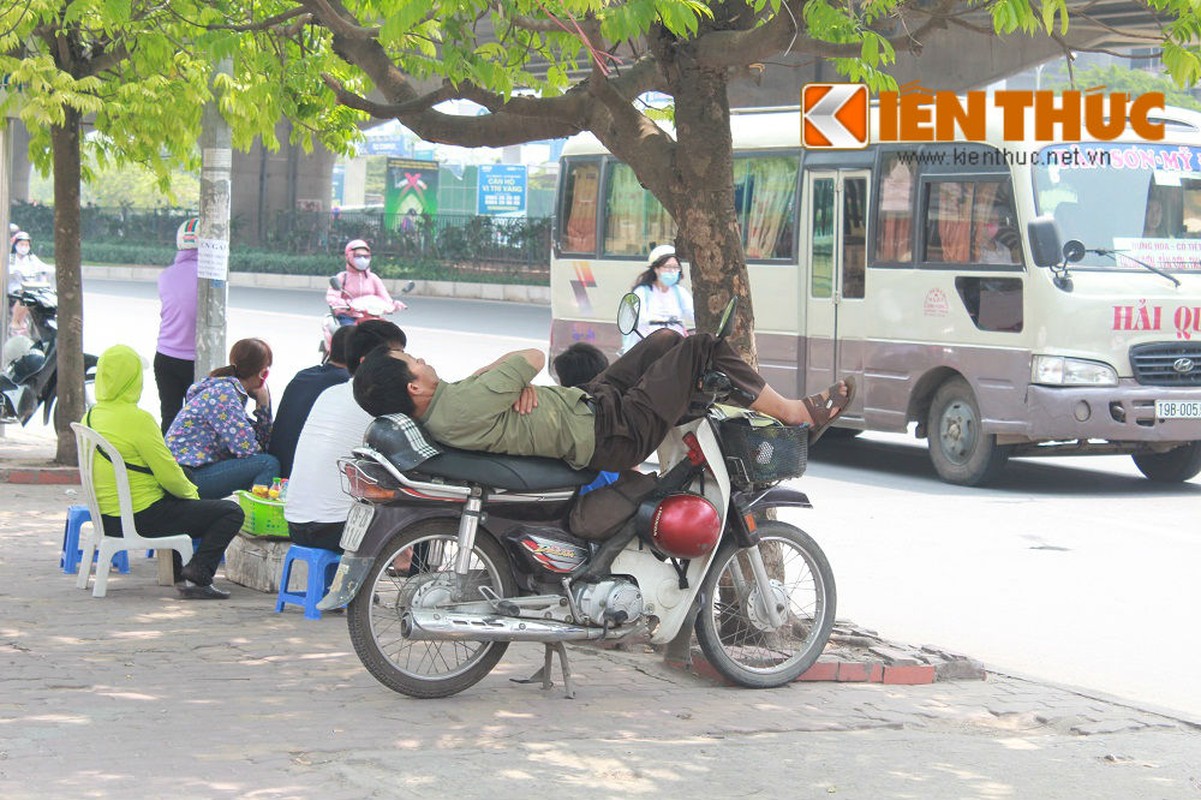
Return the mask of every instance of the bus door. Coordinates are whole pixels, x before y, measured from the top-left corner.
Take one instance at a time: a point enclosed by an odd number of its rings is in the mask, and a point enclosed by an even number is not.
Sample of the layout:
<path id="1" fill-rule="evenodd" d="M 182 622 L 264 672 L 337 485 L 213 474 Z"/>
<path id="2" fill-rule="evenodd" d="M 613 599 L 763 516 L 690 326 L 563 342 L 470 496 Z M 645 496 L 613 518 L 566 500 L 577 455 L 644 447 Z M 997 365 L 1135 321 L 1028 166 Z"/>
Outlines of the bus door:
<path id="1" fill-rule="evenodd" d="M 805 393 L 821 391 L 842 376 L 854 375 L 862 389 L 863 341 L 868 320 L 864 301 L 865 291 L 869 172 L 865 170 L 814 170 L 806 174 L 807 239 L 809 252 L 802 255 L 802 263 L 809 263 L 808 279 L 802 283 L 805 311 Z M 863 393 L 859 392 L 847 417 L 862 417 Z"/>

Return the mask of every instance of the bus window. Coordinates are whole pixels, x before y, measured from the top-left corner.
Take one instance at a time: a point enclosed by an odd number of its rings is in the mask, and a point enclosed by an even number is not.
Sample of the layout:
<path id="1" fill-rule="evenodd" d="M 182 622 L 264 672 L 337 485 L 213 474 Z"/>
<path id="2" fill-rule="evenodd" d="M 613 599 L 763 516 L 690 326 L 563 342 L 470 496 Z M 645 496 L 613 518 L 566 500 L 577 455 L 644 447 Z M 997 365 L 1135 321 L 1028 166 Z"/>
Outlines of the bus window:
<path id="1" fill-rule="evenodd" d="M 875 246 L 875 261 L 889 263 L 912 263 L 911 240 L 911 212 L 914 187 L 914 168 L 909 164 L 902 162 L 896 152 L 883 156 L 879 196 L 878 223 Z"/>
<path id="2" fill-rule="evenodd" d="M 736 159 L 734 165 L 735 204 L 743 236 L 747 259 L 791 259 L 794 251 L 793 228 L 792 221 L 795 214 L 795 199 L 799 162 L 796 156 L 752 157 Z"/>
<path id="3" fill-rule="evenodd" d="M 563 201 L 560 218 L 564 220 L 562 231 L 561 247 L 564 252 L 594 254 L 596 250 L 596 216 L 599 182 L 599 162 L 568 163 L 566 175 L 563 182 Z"/>
<path id="4" fill-rule="evenodd" d="M 849 178 L 844 183 L 842 287 L 842 297 L 847 298 L 863 298 L 865 286 L 866 248 L 866 202 L 867 182 L 865 178 Z"/>
<path id="5" fill-rule="evenodd" d="M 641 186 L 632 169 L 623 163 L 609 161 L 606 185 L 604 236 L 603 249 L 605 255 L 644 255 L 657 245 L 674 242 L 676 226 L 670 216 L 657 200 Z"/>
<path id="6" fill-rule="evenodd" d="M 813 181 L 811 259 L 811 296 L 819 298 L 831 297 L 832 291 L 835 202 L 834 178 L 821 178 Z"/>
<path id="7" fill-rule="evenodd" d="M 947 181 L 936 180 L 925 185 L 925 222 L 926 236 L 923 260 L 927 262 L 1020 265 L 1018 230 L 1008 181 L 998 180 Z"/>

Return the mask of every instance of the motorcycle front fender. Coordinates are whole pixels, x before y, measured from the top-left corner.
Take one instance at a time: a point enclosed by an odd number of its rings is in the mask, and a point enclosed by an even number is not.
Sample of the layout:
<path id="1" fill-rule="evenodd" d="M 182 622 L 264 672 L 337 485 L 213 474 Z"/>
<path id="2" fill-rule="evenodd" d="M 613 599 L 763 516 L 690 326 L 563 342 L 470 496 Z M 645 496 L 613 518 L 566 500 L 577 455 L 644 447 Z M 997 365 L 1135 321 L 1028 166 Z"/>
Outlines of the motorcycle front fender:
<path id="1" fill-rule="evenodd" d="M 362 556 L 350 554 L 344 554 L 326 595 L 317 604 L 318 610 L 327 611 L 346 606 L 357 594 L 375 560 L 374 556 Z"/>
<path id="2" fill-rule="evenodd" d="M 420 507 L 377 505 L 370 526 L 357 551 L 344 553 L 329 590 L 316 607 L 323 611 L 344 606 L 354 599 L 383 548 L 394 533 L 419 521 L 434 518 L 450 518 L 457 521 L 462 507 L 457 504 L 450 509 L 439 507 Z"/>
<path id="3" fill-rule="evenodd" d="M 805 493 L 787 488 L 773 487 L 754 498 L 747 510 L 757 512 L 776 507 L 788 507 L 813 508 Z"/>

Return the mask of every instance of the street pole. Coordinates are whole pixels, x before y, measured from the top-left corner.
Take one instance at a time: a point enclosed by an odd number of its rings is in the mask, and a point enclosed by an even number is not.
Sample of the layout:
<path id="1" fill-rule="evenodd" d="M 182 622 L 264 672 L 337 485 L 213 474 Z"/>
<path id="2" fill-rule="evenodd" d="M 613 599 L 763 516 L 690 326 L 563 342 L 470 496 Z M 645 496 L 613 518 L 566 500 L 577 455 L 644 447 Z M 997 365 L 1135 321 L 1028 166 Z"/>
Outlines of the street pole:
<path id="1" fill-rule="evenodd" d="M 229 236 L 230 219 L 232 143 L 231 128 L 218 109 L 218 100 L 216 96 L 205 105 L 202 117 L 201 145 L 202 159 L 198 237 L 198 279 L 195 377 L 198 381 L 215 368 L 226 364 L 226 313 L 228 288 Z M 232 61 L 227 58 L 217 64 L 213 75 L 232 76 Z"/>

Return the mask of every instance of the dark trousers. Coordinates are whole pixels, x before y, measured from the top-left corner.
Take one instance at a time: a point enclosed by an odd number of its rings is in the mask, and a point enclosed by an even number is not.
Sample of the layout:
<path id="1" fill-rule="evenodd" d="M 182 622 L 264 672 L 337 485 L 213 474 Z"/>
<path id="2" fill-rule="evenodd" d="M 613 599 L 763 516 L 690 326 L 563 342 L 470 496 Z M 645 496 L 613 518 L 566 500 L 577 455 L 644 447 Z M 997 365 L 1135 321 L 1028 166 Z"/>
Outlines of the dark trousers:
<path id="1" fill-rule="evenodd" d="M 593 398 L 595 411 L 596 450 L 588 467 L 601 470 L 618 471 L 632 468 L 641 463 L 660 445 L 670 429 L 686 415 L 699 380 L 709 368 L 724 372 L 737 388 L 757 399 L 766 382 L 724 341 L 704 332 L 685 338 L 672 330 L 661 329 L 643 339 L 591 382 L 580 387 Z"/>
<path id="2" fill-rule="evenodd" d="M 289 535 L 293 543 L 303 546 L 329 550 L 339 553 L 344 552 L 340 545 L 340 541 L 346 522 L 330 523 L 300 523 L 288 522 Z"/>
<path id="3" fill-rule="evenodd" d="M 194 362 L 169 356 L 156 352 L 153 364 L 154 375 L 160 399 L 161 429 L 165 436 L 172 422 L 181 410 L 187 390 L 194 381 Z"/>
<path id="4" fill-rule="evenodd" d="M 243 524 L 244 513 L 237 503 L 225 500 L 201 500 L 181 499 L 168 495 L 133 515 L 138 534 L 149 539 L 180 534 L 202 538 L 192 558 L 192 562 L 201 567 L 210 575 L 215 572 L 225 550 Z M 119 517 L 103 515 L 103 526 L 107 536 L 121 536 L 121 523 Z M 175 576 L 179 580 L 180 564 L 176 553 Z"/>

